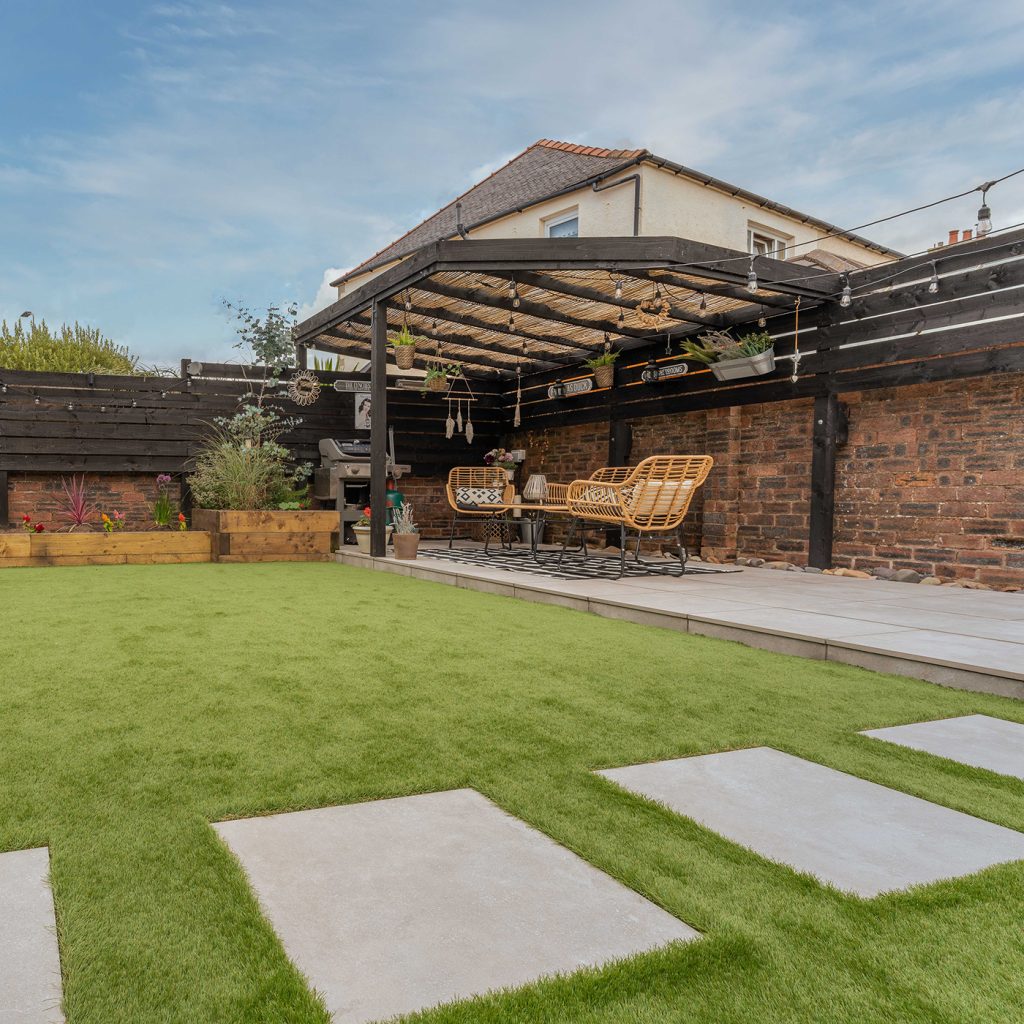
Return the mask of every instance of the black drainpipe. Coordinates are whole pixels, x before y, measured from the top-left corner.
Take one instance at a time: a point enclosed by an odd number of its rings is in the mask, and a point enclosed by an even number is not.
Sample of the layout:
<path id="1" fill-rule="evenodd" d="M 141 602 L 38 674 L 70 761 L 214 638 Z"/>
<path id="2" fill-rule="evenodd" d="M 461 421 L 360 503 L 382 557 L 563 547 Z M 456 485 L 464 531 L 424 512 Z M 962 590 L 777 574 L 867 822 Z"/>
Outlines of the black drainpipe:
<path id="1" fill-rule="evenodd" d="M 461 215 L 462 203 L 457 201 L 456 206 L 456 217 L 457 221 L 456 228 L 458 233 L 463 240 L 468 240 L 469 236 L 465 228 L 462 223 L 462 217 Z"/>
<path id="2" fill-rule="evenodd" d="M 595 181 L 592 186 L 594 193 L 615 187 L 630 181 L 634 182 L 633 237 L 639 236 L 640 201 L 641 195 L 641 176 L 639 172 L 607 183 Z"/>

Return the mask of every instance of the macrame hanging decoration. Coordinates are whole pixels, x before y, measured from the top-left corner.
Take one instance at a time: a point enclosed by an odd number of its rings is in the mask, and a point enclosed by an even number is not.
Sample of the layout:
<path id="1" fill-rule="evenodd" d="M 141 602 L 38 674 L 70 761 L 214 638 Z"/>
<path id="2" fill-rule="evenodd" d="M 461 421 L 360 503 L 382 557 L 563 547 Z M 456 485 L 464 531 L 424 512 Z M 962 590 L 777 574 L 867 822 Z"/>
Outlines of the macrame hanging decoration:
<path id="1" fill-rule="evenodd" d="M 456 429 L 460 432 L 462 432 L 464 427 L 462 411 L 462 401 L 460 398 L 457 402 Z M 467 412 L 468 410 L 468 403 L 467 405 Z"/>
<path id="2" fill-rule="evenodd" d="M 799 377 L 798 373 L 801 356 L 799 348 L 799 319 L 800 297 L 798 296 L 795 301 L 794 318 L 794 350 L 791 380 L 793 384 L 797 384 Z"/>
<path id="3" fill-rule="evenodd" d="M 517 364 L 516 371 L 517 382 L 516 397 L 516 403 L 514 411 L 513 424 L 514 428 L 518 428 L 521 424 L 521 367 Z"/>
<path id="4" fill-rule="evenodd" d="M 321 388 L 319 380 L 311 371 L 303 370 L 294 374 L 290 379 L 287 386 L 287 393 L 290 399 L 300 406 L 310 406 L 318 399 Z"/>
<path id="5" fill-rule="evenodd" d="M 467 442 L 471 444 L 474 436 L 474 430 L 471 418 L 471 412 L 472 402 L 476 400 L 469 382 L 464 373 L 460 368 L 457 374 L 449 380 L 447 397 L 448 401 L 448 417 L 446 421 L 446 439 L 452 439 L 456 433 L 463 433 Z M 452 401 L 456 403 L 456 416 L 452 417 Z M 457 389 L 461 387 L 465 393 L 459 394 Z M 464 418 L 462 407 L 464 402 L 466 407 Z"/>
<path id="6" fill-rule="evenodd" d="M 445 425 L 445 433 L 446 439 L 452 439 L 455 431 L 455 422 L 452 416 L 451 405 L 451 399 L 449 396 L 448 403 L 448 413 Z"/>

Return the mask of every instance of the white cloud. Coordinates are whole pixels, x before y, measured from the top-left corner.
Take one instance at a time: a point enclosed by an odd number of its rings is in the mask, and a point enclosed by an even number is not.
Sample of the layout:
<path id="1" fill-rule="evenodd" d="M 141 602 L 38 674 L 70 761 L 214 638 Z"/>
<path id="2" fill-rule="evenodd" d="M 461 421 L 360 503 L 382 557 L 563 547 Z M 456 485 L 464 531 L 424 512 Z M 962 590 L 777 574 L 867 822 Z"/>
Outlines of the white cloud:
<path id="1" fill-rule="evenodd" d="M 324 270 L 320 284 L 312 301 L 301 303 L 299 307 L 298 319 L 302 321 L 323 309 L 337 300 L 337 289 L 331 285 L 331 281 L 346 273 L 351 267 L 341 268 L 333 267 Z"/>

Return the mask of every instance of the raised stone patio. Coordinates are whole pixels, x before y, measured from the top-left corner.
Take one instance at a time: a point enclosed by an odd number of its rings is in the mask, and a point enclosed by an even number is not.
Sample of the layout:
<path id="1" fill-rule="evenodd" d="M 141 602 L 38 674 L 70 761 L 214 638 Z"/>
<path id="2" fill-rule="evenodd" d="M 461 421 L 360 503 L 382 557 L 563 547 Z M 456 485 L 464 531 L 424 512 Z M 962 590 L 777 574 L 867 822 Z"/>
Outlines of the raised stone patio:
<path id="1" fill-rule="evenodd" d="M 469 789 L 453 791 L 218 823 L 215 828 L 245 868 L 260 903 L 293 961 L 325 999 L 335 1021 L 350 1024 L 371 1021 L 619 959 L 675 941 L 698 938 L 696 931 Z"/>
<path id="2" fill-rule="evenodd" d="M 1024 859 L 1024 834 L 770 748 L 760 747 L 605 770 L 597 773 L 630 791 L 660 803 L 767 858 L 808 873 L 843 890 L 866 897 L 975 872 L 1001 862 Z"/>
<path id="3" fill-rule="evenodd" d="M 381 570 L 537 602 L 556 604 L 608 617 L 735 641 L 782 653 L 847 663 L 878 671 L 910 676 L 945 685 L 1024 699 L 1024 595 L 951 588 L 920 587 L 901 583 L 752 568 L 740 572 L 589 580 L 548 578 L 529 573 L 455 562 L 431 556 L 431 545 L 424 546 L 418 560 L 374 559 L 346 546 L 336 557 L 344 564 Z"/>
<path id="4" fill-rule="evenodd" d="M 49 855 L 46 848 L 0 853 L 0 1024 L 62 1024 L 61 1001 L 62 997 L 61 972 L 52 895 L 48 885 Z"/>

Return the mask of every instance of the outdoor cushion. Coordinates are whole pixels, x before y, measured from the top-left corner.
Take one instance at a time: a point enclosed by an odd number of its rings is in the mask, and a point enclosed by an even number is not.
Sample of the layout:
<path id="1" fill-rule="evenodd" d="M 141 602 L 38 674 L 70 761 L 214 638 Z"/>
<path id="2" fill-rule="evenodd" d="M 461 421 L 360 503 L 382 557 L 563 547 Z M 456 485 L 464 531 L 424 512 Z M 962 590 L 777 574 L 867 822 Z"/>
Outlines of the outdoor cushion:
<path id="1" fill-rule="evenodd" d="M 503 503 L 503 489 L 496 487 L 479 487 L 465 486 L 455 488 L 455 495 L 456 503 L 461 506 L 499 505 Z"/>
<path id="2" fill-rule="evenodd" d="M 663 514 L 672 512 L 687 500 L 688 493 L 693 486 L 693 480 L 682 481 L 646 481 L 639 483 L 632 488 L 632 492 L 627 499 L 631 507 L 631 512 L 634 517 L 641 517 L 655 513 Z"/>

